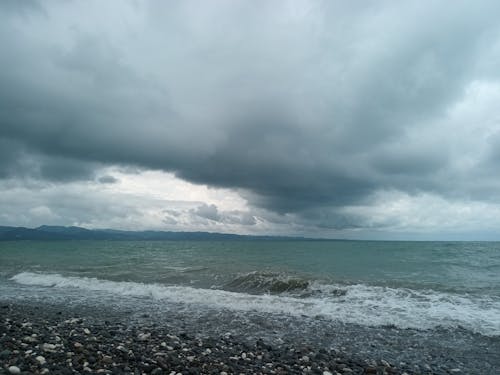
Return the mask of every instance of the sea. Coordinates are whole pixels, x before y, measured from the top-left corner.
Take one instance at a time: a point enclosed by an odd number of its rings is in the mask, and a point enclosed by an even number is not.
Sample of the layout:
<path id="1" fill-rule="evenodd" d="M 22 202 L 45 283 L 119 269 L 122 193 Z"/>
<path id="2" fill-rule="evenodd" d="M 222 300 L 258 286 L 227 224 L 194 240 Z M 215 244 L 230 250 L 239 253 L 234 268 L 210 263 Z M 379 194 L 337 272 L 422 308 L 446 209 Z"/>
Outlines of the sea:
<path id="1" fill-rule="evenodd" d="M 261 337 L 271 341 L 300 340 L 315 345 L 338 348 L 372 358 L 384 358 L 395 362 L 440 364 L 464 369 L 465 373 L 500 373 L 500 242 L 315 241 L 239 240 L 235 241 L 36 241 L 0 242 L 0 301 L 91 308 L 105 308 L 127 312 L 131 321 L 143 317 L 202 331 L 208 335 L 231 334 L 250 340 Z"/>

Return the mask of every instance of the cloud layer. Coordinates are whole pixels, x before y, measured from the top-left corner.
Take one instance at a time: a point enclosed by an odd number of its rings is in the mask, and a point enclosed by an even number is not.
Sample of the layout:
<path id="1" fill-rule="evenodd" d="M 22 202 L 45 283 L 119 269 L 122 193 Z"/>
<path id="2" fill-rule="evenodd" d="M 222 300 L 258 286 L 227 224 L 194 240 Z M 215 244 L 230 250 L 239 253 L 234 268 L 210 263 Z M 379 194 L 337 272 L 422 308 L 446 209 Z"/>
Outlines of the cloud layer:
<path id="1" fill-rule="evenodd" d="M 316 233 L 329 230 L 396 229 L 399 222 L 407 231 L 420 230 L 401 216 L 376 221 L 374 209 L 390 203 L 391 195 L 415 201 L 428 196 L 450 207 L 484 204 L 495 209 L 500 202 L 498 168 L 500 157 L 500 69 L 500 27 L 496 18 L 500 11 L 498 1 L 439 3 L 429 1 L 352 3 L 295 1 L 137 2 L 4 2 L 0 4 L 0 176 L 6 183 L 88 186 L 89 181 L 112 186 L 117 177 L 101 174 L 109 166 L 174 173 L 179 179 L 220 189 L 230 189 L 246 200 L 247 206 L 220 211 L 217 202 L 200 202 L 183 213 L 186 225 L 197 220 L 247 226 L 266 222 L 289 226 L 290 233 L 299 230 Z M 83 207 L 72 212 L 74 218 L 90 216 L 93 212 Z M 178 223 L 174 216 L 165 215 L 167 223 Z M 454 228 L 463 230 L 459 221 Z"/>

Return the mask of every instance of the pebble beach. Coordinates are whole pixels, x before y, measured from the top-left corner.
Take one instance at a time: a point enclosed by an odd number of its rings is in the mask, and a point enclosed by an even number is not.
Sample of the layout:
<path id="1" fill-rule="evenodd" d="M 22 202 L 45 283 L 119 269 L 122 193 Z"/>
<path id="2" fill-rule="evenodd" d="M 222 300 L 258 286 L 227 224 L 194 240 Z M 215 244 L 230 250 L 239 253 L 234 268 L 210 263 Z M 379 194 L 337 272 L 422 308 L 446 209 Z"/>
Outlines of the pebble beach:
<path id="1" fill-rule="evenodd" d="M 32 306 L 20 303 L 3 303 L 0 307 L 0 373 L 7 374 L 169 374 L 320 374 L 456 374 L 467 373 L 458 368 L 421 368 L 415 369 L 414 365 L 404 363 L 396 364 L 383 359 L 363 358 L 338 348 L 325 348 L 288 339 L 271 340 L 259 338 L 252 340 L 227 334 L 217 336 L 184 327 L 176 322 L 177 329 L 170 324 L 158 323 L 147 312 L 141 315 L 142 319 L 130 320 L 126 313 L 86 308 L 71 308 L 53 305 Z"/>
<path id="2" fill-rule="evenodd" d="M 83 314 L 77 315 L 52 308 L 30 309 L 25 306 L 3 305 L 1 309 L 2 322 L 0 332 L 2 372 L 6 374 L 17 374 L 21 373 L 46 374 L 98 373 L 107 374 L 238 374 L 242 373 L 273 374 L 309 373 L 314 374 L 397 374 L 406 372 L 382 360 L 380 363 L 355 360 L 338 351 L 296 346 L 284 342 L 279 346 L 273 346 L 260 339 L 251 345 L 231 336 L 200 338 L 192 332 L 173 332 L 158 326 L 140 327 L 126 324 L 123 320 L 111 316 L 109 320 Z"/>

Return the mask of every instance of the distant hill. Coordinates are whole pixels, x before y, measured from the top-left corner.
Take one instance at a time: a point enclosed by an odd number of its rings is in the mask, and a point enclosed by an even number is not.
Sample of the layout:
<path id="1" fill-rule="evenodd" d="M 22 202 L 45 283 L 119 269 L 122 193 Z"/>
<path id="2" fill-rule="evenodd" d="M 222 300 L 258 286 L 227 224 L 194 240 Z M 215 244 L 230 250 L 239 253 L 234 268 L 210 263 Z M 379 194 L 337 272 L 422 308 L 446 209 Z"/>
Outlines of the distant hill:
<path id="1" fill-rule="evenodd" d="M 204 232 L 181 232 L 159 231 L 126 231 L 107 229 L 93 229 L 95 230 L 72 226 L 67 227 L 63 226 L 51 226 L 44 225 L 34 228 L 0 226 L 0 241 L 25 240 L 273 240 L 277 241 L 282 240 L 310 240 L 302 237 L 264 236 L 256 236 L 218 233 Z"/>

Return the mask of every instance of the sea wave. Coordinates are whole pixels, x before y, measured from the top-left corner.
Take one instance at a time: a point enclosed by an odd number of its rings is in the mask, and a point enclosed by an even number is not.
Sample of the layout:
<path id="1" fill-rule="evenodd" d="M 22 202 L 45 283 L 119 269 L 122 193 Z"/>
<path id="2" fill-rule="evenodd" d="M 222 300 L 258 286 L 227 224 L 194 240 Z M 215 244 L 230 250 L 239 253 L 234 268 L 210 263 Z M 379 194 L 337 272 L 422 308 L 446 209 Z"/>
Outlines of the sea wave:
<path id="1" fill-rule="evenodd" d="M 59 293 L 66 288 L 95 292 L 116 296 L 149 298 L 160 301 L 194 304 L 207 307 L 243 311 L 253 311 L 276 314 L 288 314 L 296 316 L 321 317 L 347 323 L 353 323 L 371 326 L 382 326 L 389 325 L 401 328 L 431 329 L 438 327 L 461 327 L 487 336 L 500 336 L 500 300 L 493 296 L 479 296 L 452 294 L 430 290 L 419 291 L 405 288 L 391 288 L 361 284 L 351 285 L 312 285 L 308 282 L 307 288 L 320 289 L 322 294 L 298 297 L 286 294 L 255 294 L 227 290 L 194 288 L 187 286 L 171 286 L 153 283 L 120 282 L 86 277 L 72 277 L 55 274 L 23 272 L 10 278 L 18 284 L 57 288 Z M 339 294 L 338 290 L 346 291 Z"/>
<path id="2" fill-rule="evenodd" d="M 307 290 L 312 283 L 308 280 L 275 272 L 267 272 L 253 271 L 255 272 L 245 273 L 237 276 L 232 280 L 224 285 L 224 289 L 232 291 L 255 293 L 263 293 L 278 294 L 288 292 L 299 292 Z"/>
<path id="3" fill-rule="evenodd" d="M 222 289 L 230 291 L 243 292 L 253 294 L 270 294 L 277 295 L 279 294 L 302 298 L 314 296 L 325 293 L 331 296 L 341 296 L 347 293 L 345 288 L 334 287 L 330 284 L 323 284 L 318 281 L 284 273 L 267 271 L 254 271 L 237 275 L 236 277 L 222 286 Z"/>

